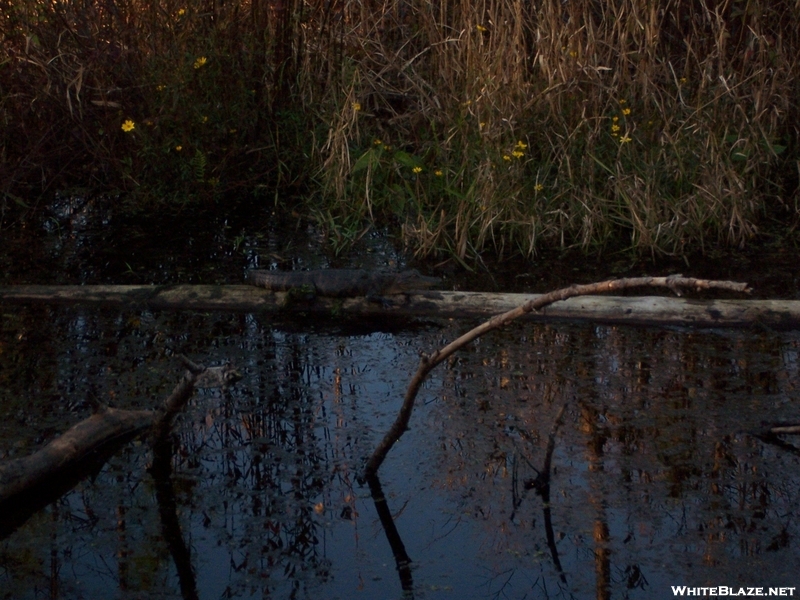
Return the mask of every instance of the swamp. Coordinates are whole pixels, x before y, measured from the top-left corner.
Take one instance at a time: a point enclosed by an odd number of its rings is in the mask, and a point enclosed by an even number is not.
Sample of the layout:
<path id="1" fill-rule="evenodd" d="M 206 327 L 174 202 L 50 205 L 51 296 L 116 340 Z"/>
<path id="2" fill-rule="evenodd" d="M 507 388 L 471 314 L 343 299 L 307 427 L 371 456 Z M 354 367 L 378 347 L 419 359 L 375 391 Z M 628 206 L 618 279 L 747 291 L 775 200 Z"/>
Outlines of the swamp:
<path id="1" fill-rule="evenodd" d="M 158 407 L 181 376 L 180 353 L 201 364 L 234 364 L 242 378 L 226 388 L 199 388 L 172 427 L 172 452 L 165 465 L 145 436 L 125 445 L 67 493 L 14 529 L 5 525 L 0 551 L 0 586 L 6 598 L 264 598 L 588 598 L 670 598 L 672 585 L 792 587 L 800 561 L 797 549 L 798 451 L 789 438 L 765 435 L 765 423 L 797 422 L 798 331 L 755 327 L 728 329 L 630 326 L 584 322 L 517 322 L 478 339 L 434 370 L 421 389 L 407 432 L 391 451 L 371 486 L 358 480 L 366 460 L 392 424 L 421 352 L 429 353 L 478 324 L 468 319 L 307 317 L 295 313 L 249 314 L 16 304 L 3 306 L 0 435 L 4 460 L 30 454 L 91 413 L 96 401 L 126 410 Z M 56 267 L 76 263 L 103 281 L 99 257 L 109 256 L 118 242 L 103 225 L 83 228 L 79 220 L 68 236 L 30 234 L 6 241 L 5 254 L 52 255 Z M 166 279 L 179 279 L 187 256 L 169 256 L 170 246 L 205 248 L 208 263 L 242 259 L 217 250 L 222 222 L 203 228 L 199 224 L 138 259 L 145 265 L 161 259 Z M 316 255 L 314 230 L 275 231 L 269 239 L 252 240 L 277 250 L 292 246 L 309 263 Z M 362 260 L 390 263 L 401 258 L 384 239 L 375 238 L 360 251 Z M 792 272 L 779 264 L 758 281 L 792 280 Z M 549 460 L 548 502 L 539 482 Z M 33 273 L 21 260 L 17 277 Z M 783 294 L 796 299 L 797 291 L 785 286 Z M 231 277 L 224 266 L 216 277 Z"/>
<path id="2" fill-rule="evenodd" d="M 13 302 L 11 291 L 34 285 L 88 290 L 102 285 L 243 288 L 253 269 L 268 271 L 260 282 L 318 269 L 381 279 L 415 268 L 438 296 L 537 294 L 613 279 L 658 277 L 663 285 L 624 290 L 621 296 L 670 296 L 681 279 L 747 283 L 749 297 L 798 311 L 800 288 L 800 5 L 794 0 L 540 0 L 340 0 L 0 0 L 0 600 L 286 598 L 309 599 L 656 599 L 695 595 L 798 595 L 800 327 L 754 316 L 729 327 L 595 318 L 521 318 L 485 333 L 438 363 L 416 389 L 415 373 L 482 322 L 471 314 L 389 311 L 418 292 L 376 293 L 369 285 L 351 286 L 366 312 L 343 310 L 354 298 L 323 298 L 324 287 L 257 291 L 273 308 L 241 310 L 57 301 L 57 295 Z M 744 300 L 739 290 L 680 288 L 689 304 Z M 372 461 L 396 429 L 382 464 Z"/>

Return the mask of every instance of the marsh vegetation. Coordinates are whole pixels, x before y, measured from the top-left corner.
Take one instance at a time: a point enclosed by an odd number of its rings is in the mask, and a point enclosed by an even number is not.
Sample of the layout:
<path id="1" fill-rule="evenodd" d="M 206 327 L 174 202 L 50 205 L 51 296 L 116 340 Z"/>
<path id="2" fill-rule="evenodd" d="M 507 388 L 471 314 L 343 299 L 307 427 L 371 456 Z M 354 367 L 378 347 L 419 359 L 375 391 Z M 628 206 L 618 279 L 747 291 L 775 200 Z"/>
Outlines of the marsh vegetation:
<path id="1" fill-rule="evenodd" d="M 791 227 L 798 217 L 798 113 L 800 18 L 796 3 L 693 0 L 653 3 L 642 0 L 521 2 L 517 0 L 362 1 L 262 0 L 187 3 L 181 0 L 115 0 L 110 2 L 3 0 L 0 36 L 1 192 L 5 224 L 50 201 L 56 191 L 113 195 L 122 209 L 154 213 L 211 205 L 222 211 L 233 196 L 256 196 L 278 213 L 310 218 L 323 227 L 333 250 L 342 251 L 375 226 L 392 229 L 419 256 L 443 253 L 467 259 L 485 250 L 531 256 L 543 247 L 572 246 L 594 249 L 612 244 L 645 253 L 678 255 L 718 244 L 742 246 L 775 220 Z"/>

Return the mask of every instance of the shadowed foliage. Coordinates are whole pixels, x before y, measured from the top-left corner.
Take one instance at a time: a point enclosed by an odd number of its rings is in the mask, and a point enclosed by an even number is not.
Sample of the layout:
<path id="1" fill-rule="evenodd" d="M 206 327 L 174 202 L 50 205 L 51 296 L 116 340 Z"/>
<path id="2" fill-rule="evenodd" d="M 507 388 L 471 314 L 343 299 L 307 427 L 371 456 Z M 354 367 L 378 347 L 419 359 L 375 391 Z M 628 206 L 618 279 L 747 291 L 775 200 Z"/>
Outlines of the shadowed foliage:
<path id="1" fill-rule="evenodd" d="M 257 194 L 283 211 L 313 217 L 327 232 L 335 250 L 348 247 L 367 227 L 389 225 L 420 255 L 446 252 L 464 258 L 489 248 L 500 253 L 534 254 L 542 245 L 600 247 L 612 243 L 654 253 L 680 254 L 712 244 L 742 245 L 772 218 L 793 223 L 798 213 L 798 124 L 800 14 L 794 1 L 759 2 L 699 0 L 651 3 L 643 0 L 522 2 L 513 0 L 365 1 L 278 0 L 183 3 L 177 0 L 69 0 L 57 3 L 1 0 L 4 22 L 0 39 L 0 106 L 2 157 L 0 180 L 4 213 L 60 191 L 119 193 L 128 206 L 141 210 L 168 205 L 227 200 L 234 194 Z"/>

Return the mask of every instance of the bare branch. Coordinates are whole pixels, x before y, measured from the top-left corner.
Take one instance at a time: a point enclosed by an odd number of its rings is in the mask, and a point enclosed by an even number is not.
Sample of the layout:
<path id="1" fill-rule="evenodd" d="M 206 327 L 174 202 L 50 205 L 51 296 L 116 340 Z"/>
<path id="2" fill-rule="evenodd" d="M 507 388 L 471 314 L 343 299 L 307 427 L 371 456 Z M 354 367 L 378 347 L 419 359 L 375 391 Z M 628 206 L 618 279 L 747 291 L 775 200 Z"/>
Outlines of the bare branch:
<path id="1" fill-rule="evenodd" d="M 520 317 L 543 308 L 555 302 L 578 296 L 599 294 L 640 287 L 664 287 L 679 295 L 681 289 L 692 289 L 697 290 L 718 289 L 746 293 L 750 291 L 745 283 L 687 278 L 680 275 L 666 277 L 643 277 L 618 279 L 583 285 L 575 285 L 548 293 L 528 301 L 516 308 L 494 317 L 471 330 L 446 346 L 429 355 L 422 355 L 419 368 L 413 377 L 406 392 L 403 404 L 395 421 L 369 459 L 360 478 L 366 480 L 375 475 L 386 456 L 394 444 L 406 430 L 413 410 L 415 399 L 424 380 L 435 367 L 458 350 L 488 332 L 501 327 Z"/>

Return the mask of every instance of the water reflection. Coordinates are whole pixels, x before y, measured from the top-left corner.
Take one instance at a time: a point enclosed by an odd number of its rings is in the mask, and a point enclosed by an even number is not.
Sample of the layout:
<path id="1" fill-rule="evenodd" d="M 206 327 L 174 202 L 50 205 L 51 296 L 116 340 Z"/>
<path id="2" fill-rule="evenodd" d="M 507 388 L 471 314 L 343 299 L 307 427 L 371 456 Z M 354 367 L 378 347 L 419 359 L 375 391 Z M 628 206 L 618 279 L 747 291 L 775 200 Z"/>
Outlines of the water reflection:
<path id="1" fill-rule="evenodd" d="M 210 365 L 233 361 L 245 377 L 233 389 L 200 391 L 177 421 L 167 450 L 152 452 L 148 443 L 126 445 L 100 472 L 28 522 L 0 544 L 0 587 L 15 597 L 216 598 L 220 597 L 631 598 L 669 597 L 669 585 L 791 585 L 800 555 L 795 547 L 798 497 L 797 454 L 750 434 L 766 422 L 798 420 L 793 404 L 798 373 L 798 334 L 743 331 L 689 331 L 562 324 L 522 325 L 493 333 L 440 367 L 421 392 L 409 431 L 390 453 L 372 490 L 355 482 L 364 460 L 392 423 L 419 355 L 467 330 L 468 323 L 441 323 L 409 330 L 351 329 L 350 324 L 276 323 L 253 315 L 163 314 L 67 309 L 4 309 L 0 342 L 0 452 L 5 457 L 27 454 L 88 414 L 87 397 L 125 409 L 154 407 L 168 394 L 180 372 L 176 352 Z"/>

